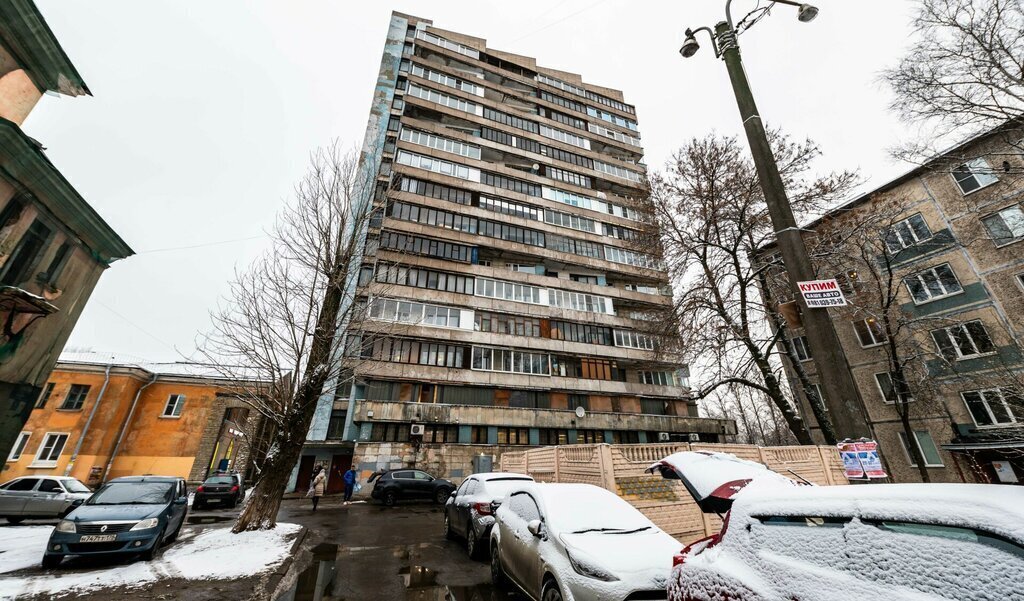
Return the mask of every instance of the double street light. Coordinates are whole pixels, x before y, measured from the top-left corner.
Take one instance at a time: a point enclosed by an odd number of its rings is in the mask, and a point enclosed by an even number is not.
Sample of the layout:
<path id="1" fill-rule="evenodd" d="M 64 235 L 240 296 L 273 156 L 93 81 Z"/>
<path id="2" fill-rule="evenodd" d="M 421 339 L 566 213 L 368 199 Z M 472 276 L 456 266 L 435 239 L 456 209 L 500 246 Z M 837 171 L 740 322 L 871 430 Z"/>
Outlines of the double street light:
<path id="1" fill-rule="evenodd" d="M 735 95 L 759 180 L 775 232 L 775 236 L 794 295 L 800 305 L 807 338 L 835 431 L 839 438 L 858 438 L 870 435 L 861 398 L 827 309 L 809 309 L 803 301 L 797 283 L 817 279 L 799 227 L 796 222 L 763 124 L 742 65 L 738 42 L 738 35 L 766 14 L 777 3 L 798 7 L 798 21 L 810 22 L 818 15 L 818 9 L 812 5 L 786 0 L 777 0 L 748 14 L 740 23 L 741 28 L 750 15 L 758 14 L 745 28 L 739 30 L 733 22 L 731 11 L 732 0 L 726 0 L 726 21 L 718 23 L 713 30 L 707 26 L 686 30 L 684 42 L 679 52 L 685 58 L 691 57 L 700 49 L 695 33 L 703 31 L 709 35 L 715 55 L 725 62 Z"/>

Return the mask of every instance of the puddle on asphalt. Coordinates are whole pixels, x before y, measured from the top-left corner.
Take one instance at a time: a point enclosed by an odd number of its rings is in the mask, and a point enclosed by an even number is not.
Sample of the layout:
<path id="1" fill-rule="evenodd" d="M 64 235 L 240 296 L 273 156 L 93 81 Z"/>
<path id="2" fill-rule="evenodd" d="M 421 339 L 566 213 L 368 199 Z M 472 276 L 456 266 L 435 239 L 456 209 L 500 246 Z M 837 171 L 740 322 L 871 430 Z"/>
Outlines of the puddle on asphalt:
<path id="1" fill-rule="evenodd" d="M 321 543 L 312 548 L 312 562 L 298 576 L 294 587 L 279 597 L 276 601 L 322 601 L 333 586 L 335 576 L 338 551 L 338 544 Z"/>
<path id="2" fill-rule="evenodd" d="M 470 586 L 437 585 L 438 571 L 422 566 L 413 566 L 400 569 L 399 574 L 403 579 L 406 589 L 405 601 L 493 601 L 517 599 L 512 593 L 495 589 L 489 584 L 481 584 Z"/>

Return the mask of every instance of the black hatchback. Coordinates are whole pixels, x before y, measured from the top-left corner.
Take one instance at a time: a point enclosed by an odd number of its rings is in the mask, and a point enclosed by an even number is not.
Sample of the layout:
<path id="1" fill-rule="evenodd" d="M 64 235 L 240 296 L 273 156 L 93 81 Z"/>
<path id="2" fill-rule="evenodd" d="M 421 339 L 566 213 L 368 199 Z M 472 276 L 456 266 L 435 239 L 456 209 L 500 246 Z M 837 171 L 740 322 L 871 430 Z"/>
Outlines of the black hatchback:
<path id="1" fill-rule="evenodd" d="M 210 506 L 217 507 L 235 507 L 242 497 L 243 493 L 234 475 L 219 475 L 210 477 L 197 488 L 195 492 L 192 507 L 197 510 Z"/>
<path id="2" fill-rule="evenodd" d="M 398 500 L 417 499 L 431 500 L 439 504 L 444 504 L 456 486 L 446 479 L 436 478 L 420 470 L 410 469 L 388 470 L 379 475 L 375 474 L 368 480 L 375 483 L 370 496 L 388 506 L 393 506 Z"/>

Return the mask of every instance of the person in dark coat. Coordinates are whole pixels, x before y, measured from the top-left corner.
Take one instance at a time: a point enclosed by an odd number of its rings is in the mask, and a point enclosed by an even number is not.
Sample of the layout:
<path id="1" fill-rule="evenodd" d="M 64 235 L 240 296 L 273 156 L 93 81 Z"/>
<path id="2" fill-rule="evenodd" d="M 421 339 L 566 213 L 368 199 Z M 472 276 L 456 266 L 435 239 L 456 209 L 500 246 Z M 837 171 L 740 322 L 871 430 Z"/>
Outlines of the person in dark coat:
<path id="1" fill-rule="evenodd" d="M 350 467 L 343 476 L 344 486 L 344 503 L 348 503 L 350 501 L 353 494 L 355 485 L 357 478 L 357 474 L 355 470 Z"/>

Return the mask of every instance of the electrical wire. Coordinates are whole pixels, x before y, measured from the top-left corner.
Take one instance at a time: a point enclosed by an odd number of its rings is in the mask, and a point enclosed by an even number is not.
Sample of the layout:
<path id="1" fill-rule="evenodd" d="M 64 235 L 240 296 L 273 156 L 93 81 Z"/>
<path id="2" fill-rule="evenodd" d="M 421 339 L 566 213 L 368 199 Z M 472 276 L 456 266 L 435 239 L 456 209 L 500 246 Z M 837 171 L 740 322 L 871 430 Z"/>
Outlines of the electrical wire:
<path id="1" fill-rule="evenodd" d="M 568 19 L 607 2 L 607 0 L 601 0 L 595 3 L 590 4 L 579 10 L 569 14 L 555 21 L 512 40 L 504 43 L 506 44 L 511 44 L 536 34 L 562 22 Z M 549 12 L 553 12 L 554 8 L 549 11 Z M 561 5 L 556 5 L 556 8 Z"/>
<path id="2" fill-rule="evenodd" d="M 268 234 L 263 234 L 256 236 L 205 243 L 176 247 L 171 247 L 138 251 L 136 255 L 183 250 L 207 247 L 246 241 L 266 238 Z"/>

